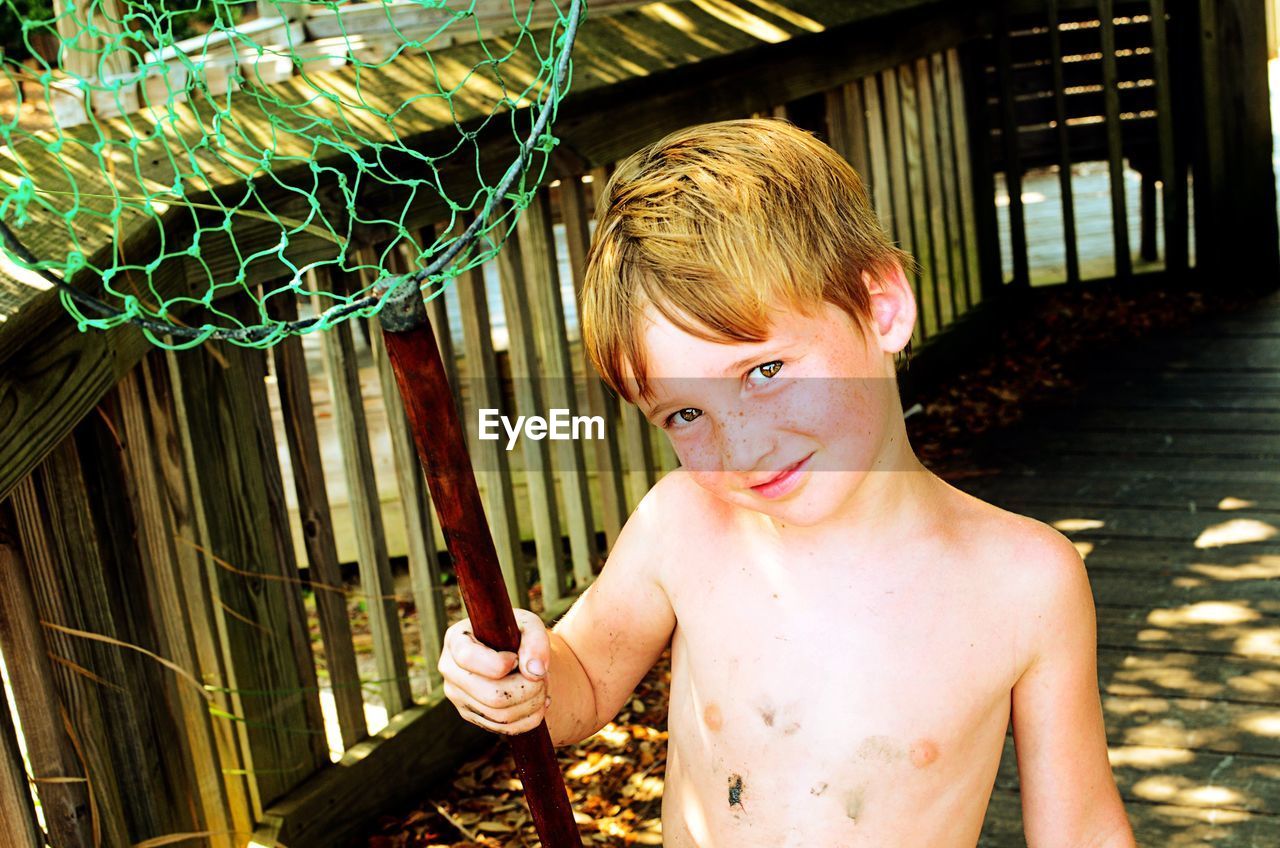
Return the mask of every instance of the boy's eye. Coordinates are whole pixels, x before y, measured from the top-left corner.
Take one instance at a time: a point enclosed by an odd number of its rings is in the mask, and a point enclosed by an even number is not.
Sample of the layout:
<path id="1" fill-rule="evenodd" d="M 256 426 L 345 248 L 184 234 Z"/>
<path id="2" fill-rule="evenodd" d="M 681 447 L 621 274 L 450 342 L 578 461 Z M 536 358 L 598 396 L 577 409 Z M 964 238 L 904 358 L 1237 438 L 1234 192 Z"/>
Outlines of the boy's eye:
<path id="1" fill-rule="evenodd" d="M 772 361 L 755 367 L 748 375 L 748 381 L 757 384 L 774 378 L 780 371 L 783 366 L 783 361 Z M 765 378 L 762 380 L 758 378 Z"/>
<path id="2" fill-rule="evenodd" d="M 684 408 L 676 411 L 667 417 L 665 424 L 668 427 L 679 427 L 693 422 L 704 414 L 701 410 L 694 408 Z"/>

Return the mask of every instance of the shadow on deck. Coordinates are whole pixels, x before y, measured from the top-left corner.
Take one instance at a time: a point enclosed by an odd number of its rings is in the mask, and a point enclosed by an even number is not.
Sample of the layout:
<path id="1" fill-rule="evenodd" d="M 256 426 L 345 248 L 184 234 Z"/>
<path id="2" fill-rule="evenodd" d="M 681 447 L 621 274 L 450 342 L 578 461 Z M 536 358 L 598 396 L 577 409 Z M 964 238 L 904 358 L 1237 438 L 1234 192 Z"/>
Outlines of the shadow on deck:
<path id="1" fill-rule="evenodd" d="M 1178 335 L 1154 339 L 1099 359 L 1089 367 L 1090 387 L 1072 406 L 1037 418 L 989 447 L 1000 474 L 959 484 L 980 498 L 1052 524 L 1072 539 L 1085 558 L 1097 603 L 1100 677 L 1112 764 L 1140 845 L 1170 846 L 1259 846 L 1280 844 L 1280 556 L 1280 296 L 1274 294 L 1250 310 L 1198 324 Z M 1010 740 L 993 795 L 982 846 L 1023 845 L 1015 764 Z"/>

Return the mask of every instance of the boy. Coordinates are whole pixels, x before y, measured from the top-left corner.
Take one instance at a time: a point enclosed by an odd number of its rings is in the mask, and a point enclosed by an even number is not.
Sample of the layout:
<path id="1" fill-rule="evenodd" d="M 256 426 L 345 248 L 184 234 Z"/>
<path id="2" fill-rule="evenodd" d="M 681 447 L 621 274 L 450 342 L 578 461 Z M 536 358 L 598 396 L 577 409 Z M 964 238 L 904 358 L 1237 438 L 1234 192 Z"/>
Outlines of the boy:
<path id="1" fill-rule="evenodd" d="M 949 486 L 922 467 L 907 442 L 893 359 L 913 335 L 916 302 L 902 269 L 912 261 L 886 241 L 855 172 L 828 147 L 783 121 L 743 120 L 699 126 L 673 134 L 622 162 L 602 193 L 583 297 L 583 341 L 606 383 L 667 432 L 682 467 L 659 482 L 630 517 L 599 577 L 550 633 L 533 613 L 517 612 L 523 635 L 518 656 L 493 652 L 475 641 L 465 620 L 449 629 L 440 666 L 447 695 L 467 720 L 497 733 L 524 733 L 545 719 L 556 745 L 579 741 L 609 722 L 669 643 L 672 649 L 668 763 L 663 804 L 664 844 L 684 846 L 975 846 L 1012 715 L 1027 837 L 1030 846 L 1133 846 L 1133 838 L 1109 767 L 1097 684 L 1094 608 L 1083 564 L 1071 542 L 1044 524 L 992 507 Z"/>

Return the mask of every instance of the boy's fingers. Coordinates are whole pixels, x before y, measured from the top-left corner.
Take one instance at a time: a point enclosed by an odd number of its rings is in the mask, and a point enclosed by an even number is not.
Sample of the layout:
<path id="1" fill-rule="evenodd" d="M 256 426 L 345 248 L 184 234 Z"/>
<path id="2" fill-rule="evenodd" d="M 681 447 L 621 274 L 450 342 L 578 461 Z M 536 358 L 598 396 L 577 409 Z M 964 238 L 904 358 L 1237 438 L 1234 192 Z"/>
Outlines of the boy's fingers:
<path id="1" fill-rule="evenodd" d="M 448 650 L 457 666 L 465 670 L 493 679 L 503 678 L 514 669 L 518 661 L 516 654 L 509 652 L 498 652 L 480 643 L 469 629 L 460 629 L 454 633 L 448 644 Z"/>
<path id="2" fill-rule="evenodd" d="M 494 732 L 509 734 L 516 734 L 524 732 L 537 726 L 542 721 L 548 701 L 544 696 L 517 706 L 506 708 L 496 708 L 477 702 L 455 687 L 446 684 L 446 694 L 467 720 Z"/>
<path id="3" fill-rule="evenodd" d="M 507 708 L 533 700 L 545 697 L 545 684 L 529 681 L 519 674 L 512 674 L 496 680 L 474 673 L 460 667 L 445 655 L 439 666 L 439 670 L 446 683 L 469 700 L 482 705 L 491 711 Z"/>
<path id="4" fill-rule="evenodd" d="M 550 663 L 550 640 L 545 626 L 540 617 L 528 610 L 515 610 L 517 623 L 521 633 L 521 640 L 519 648 L 519 667 L 524 676 L 532 680 L 541 680 L 545 675 Z"/>

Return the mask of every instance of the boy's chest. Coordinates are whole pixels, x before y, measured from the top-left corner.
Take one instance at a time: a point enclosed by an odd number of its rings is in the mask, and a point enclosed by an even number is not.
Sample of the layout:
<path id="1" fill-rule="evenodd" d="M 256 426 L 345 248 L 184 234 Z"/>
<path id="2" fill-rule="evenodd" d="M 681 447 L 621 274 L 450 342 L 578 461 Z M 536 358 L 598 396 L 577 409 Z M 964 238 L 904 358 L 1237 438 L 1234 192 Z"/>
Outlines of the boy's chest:
<path id="1" fill-rule="evenodd" d="M 861 818 L 864 827 L 910 799 L 967 788 L 973 797 L 986 798 L 982 785 L 994 771 L 1008 720 L 1009 692 L 1017 675 L 1012 617 L 999 615 L 981 590 L 954 575 L 929 580 L 861 579 L 784 579 L 785 573 L 751 567 L 737 572 L 748 588 L 732 585 L 733 568 L 723 570 L 718 579 L 688 586 L 673 599 L 679 624 L 674 638 L 670 730 L 680 773 L 670 776 L 705 798 L 709 814 L 734 820 L 755 801 L 775 819 L 793 814 L 827 820 L 840 829 Z M 739 777 L 743 782 L 735 805 L 730 791 Z"/>

